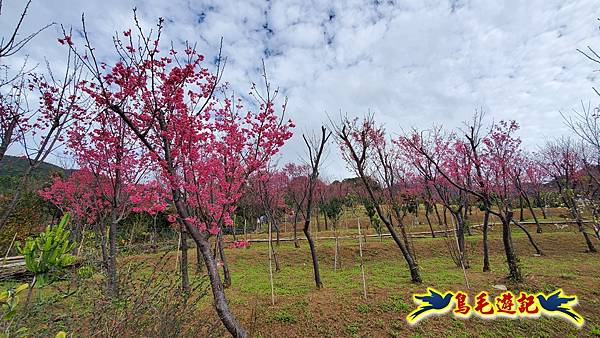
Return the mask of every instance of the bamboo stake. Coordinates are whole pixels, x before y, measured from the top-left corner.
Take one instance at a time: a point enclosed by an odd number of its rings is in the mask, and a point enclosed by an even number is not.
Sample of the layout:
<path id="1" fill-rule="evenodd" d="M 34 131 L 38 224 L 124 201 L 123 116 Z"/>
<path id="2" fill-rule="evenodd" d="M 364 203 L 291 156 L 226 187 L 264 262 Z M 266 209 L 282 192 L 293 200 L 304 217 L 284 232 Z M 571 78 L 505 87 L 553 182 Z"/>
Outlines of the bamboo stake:
<path id="1" fill-rule="evenodd" d="M 268 229 L 269 239 L 268 243 L 269 243 L 268 247 L 269 251 L 269 275 L 271 291 L 271 295 L 272 305 L 276 304 L 275 303 L 274 292 L 273 280 L 272 261 L 273 258 L 272 253 L 272 231 L 271 222 L 269 222 Z"/>
<path id="2" fill-rule="evenodd" d="M 365 277 L 364 266 L 363 256 L 362 245 L 362 241 L 361 230 L 360 221 L 358 218 L 358 233 L 359 245 L 360 263 L 362 279 L 363 289 L 363 296 L 366 301 L 367 298 L 366 281 Z"/>
<path id="3" fill-rule="evenodd" d="M 17 232 L 15 232 L 15 233 L 8 249 L 6 252 L 3 263 L 5 263 L 11 250 L 17 235 Z"/>

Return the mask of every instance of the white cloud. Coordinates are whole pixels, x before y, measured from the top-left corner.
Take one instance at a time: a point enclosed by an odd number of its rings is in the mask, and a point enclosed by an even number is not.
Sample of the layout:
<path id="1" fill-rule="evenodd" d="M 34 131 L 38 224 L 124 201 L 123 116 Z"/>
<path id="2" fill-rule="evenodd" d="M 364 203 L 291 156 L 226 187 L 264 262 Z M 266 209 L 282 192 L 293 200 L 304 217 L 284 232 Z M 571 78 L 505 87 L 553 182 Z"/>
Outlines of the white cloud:
<path id="1" fill-rule="evenodd" d="M 590 45 L 600 47 L 600 33 L 596 19 L 600 14 L 600 2 L 592 0 L 474 1 L 463 0 L 443 1 L 347 1 L 194 1 L 188 0 L 152 1 L 118 1 L 36 0 L 23 28 L 26 33 L 52 20 L 79 29 L 81 12 L 86 13 L 88 28 L 100 50 L 110 51 L 110 35 L 131 25 L 131 8 L 138 7 L 140 17 L 146 27 L 152 27 L 155 17 L 166 17 L 166 39 L 197 41 L 208 57 L 214 57 L 220 36 L 224 38 L 224 52 L 229 59 L 225 77 L 241 93 L 247 93 L 251 82 L 259 81 L 258 66 L 264 56 L 273 83 L 279 86 L 289 97 L 289 114 L 298 124 L 297 133 L 314 130 L 327 121 L 325 111 L 335 117 L 341 111 L 360 116 L 370 109 L 393 133 L 413 126 L 426 128 L 434 122 L 456 127 L 469 118 L 476 108 L 483 107 L 494 120 L 515 119 L 521 124 L 524 143 L 530 147 L 540 144 L 545 137 L 568 133 L 558 112 L 577 108 L 580 100 L 596 100 L 591 89 L 595 76 L 593 65 L 575 50 Z M 63 52 L 56 43 L 57 29 L 53 28 L 43 33 L 24 51 L 39 63 L 46 57 L 59 65 Z M 22 1 L 6 0 L 0 30 L 6 31 L 21 6 Z M 287 146 L 283 161 L 294 160 L 303 153 L 301 138 L 295 137 Z M 335 155 L 333 144 L 326 171 L 333 177 L 342 176 L 344 166 Z"/>

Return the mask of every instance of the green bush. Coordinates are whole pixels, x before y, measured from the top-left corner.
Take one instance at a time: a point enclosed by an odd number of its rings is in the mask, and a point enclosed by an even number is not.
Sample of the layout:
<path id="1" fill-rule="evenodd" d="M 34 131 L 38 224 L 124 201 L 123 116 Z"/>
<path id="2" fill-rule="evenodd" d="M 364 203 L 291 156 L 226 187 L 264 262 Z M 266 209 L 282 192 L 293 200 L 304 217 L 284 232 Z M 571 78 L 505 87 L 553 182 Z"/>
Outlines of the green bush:
<path id="1" fill-rule="evenodd" d="M 34 237 L 28 237 L 22 247 L 21 243 L 17 243 L 17 250 L 24 256 L 27 270 L 33 273 L 35 277 L 34 284 L 41 286 L 52 281 L 56 274 L 74 263 L 76 258 L 70 254 L 75 247 L 75 243 L 71 243 L 69 239 L 70 231 L 65 229 L 70 220 L 70 216 L 67 212 L 56 226 L 48 226 L 45 231 Z"/>

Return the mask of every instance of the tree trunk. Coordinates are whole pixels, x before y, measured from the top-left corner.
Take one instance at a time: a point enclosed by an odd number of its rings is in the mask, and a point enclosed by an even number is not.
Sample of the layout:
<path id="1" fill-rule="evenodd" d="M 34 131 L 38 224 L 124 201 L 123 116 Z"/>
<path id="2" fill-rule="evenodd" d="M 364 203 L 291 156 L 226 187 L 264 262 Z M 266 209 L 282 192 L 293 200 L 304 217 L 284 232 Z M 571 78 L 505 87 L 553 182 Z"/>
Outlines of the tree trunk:
<path id="1" fill-rule="evenodd" d="M 425 209 L 426 207 L 425 213 L 425 217 L 427 221 L 428 225 L 430 229 L 432 238 L 435 238 L 435 234 L 432 225 L 429 215 L 429 204 L 425 204 Z"/>
<path id="2" fill-rule="evenodd" d="M 437 205 L 437 203 L 433 203 L 434 209 L 438 223 L 438 225 L 442 226 L 442 219 L 441 219 Z"/>
<path id="3" fill-rule="evenodd" d="M 157 235 L 157 230 L 156 225 L 158 213 L 153 216 L 152 230 L 151 234 L 152 238 L 151 239 L 152 253 L 157 253 L 158 251 L 156 239 Z"/>
<path id="4" fill-rule="evenodd" d="M 411 275 L 411 280 L 415 283 L 421 283 L 422 281 L 420 275 L 418 266 L 414 258 L 408 245 L 408 239 L 402 223 L 400 227 L 404 241 L 400 238 L 393 227 L 391 220 L 386 217 L 383 211 L 378 203 L 377 203 L 375 198 L 367 184 L 366 180 L 363 180 L 369 194 L 372 202 L 374 203 L 375 209 L 380 219 L 384 224 L 396 244 L 400 249 L 406 261 L 410 271 Z M 399 212 L 394 208 L 396 213 Z"/>
<path id="5" fill-rule="evenodd" d="M 334 272 L 338 271 L 337 270 L 339 258 L 339 242 L 338 237 L 337 226 L 335 225 L 333 225 L 334 229 L 335 242 L 334 255 Z"/>
<path id="6" fill-rule="evenodd" d="M 186 226 L 191 233 L 202 254 L 207 270 L 210 282 L 214 300 L 214 305 L 218 315 L 226 328 L 233 337 L 243 338 L 247 337 L 247 332 L 242 327 L 231 312 L 228 306 L 223 287 L 218 271 L 216 262 L 212 254 L 210 244 L 206 238 L 195 229 L 191 230 L 194 225 L 188 225 L 186 221 Z"/>
<path id="7" fill-rule="evenodd" d="M 444 207 L 443 214 L 443 222 L 446 226 L 448 225 L 447 218 L 447 212 L 448 208 L 446 207 Z"/>
<path id="8" fill-rule="evenodd" d="M 276 245 L 279 246 L 280 240 L 280 228 L 278 224 L 276 223 L 274 219 L 272 220 L 272 224 L 275 228 L 276 234 Z"/>
<path id="9" fill-rule="evenodd" d="M 571 212 L 572 216 L 575 220 L 579 230 L 582 234 L 588 248 L 588 252 L 595 253 L 597 251 L 585 229 L 579 210 L 577 206 L 577 201 L 573 198 L 568 199 L 563 195 L 563 201 L 569 208 Z M 567 202 L 571 202 L 570 206 Z"/>
<path id="10" fill-rule="evenodd" d="M 489 214 L 490 216 L 489 211 L 486 210 L 484 214 L 484 218 L 482 227 L 483 237 L 483 272 L 487 272 L 490 271 L 489 255 L 488 240 L 488 232 Z"/>
<path id="11" fill-rule="evenodd" d="M 219 255 L 223 266 L 223 284 L 224 288 L 227 288 L 231 286 L 232 282 L 231 276 L 226 257 L 224 250 L 224 246 L 222 236 L 223 238 L 223 236 L 221 231 L 217 236 L 218 246 Z"/>
<path id="12" fill-rule="evenodd" d="M 298 211 L 294 212 L 294 223 L 293 228 L 294 244 L 295 248 L 300 248 L 300 247 L 297 234 L 297 226 L 298 214 L 297 212 Z"/>
<path id="13" fill-rule="evenodd" d="M 233 241 L 236 241 L 237 243 L 236 230 L 237 230 L 236 219 L 235 214 L 234 217 L 233 224 L 231 228 L 232 229 L 232 233 Z"/>
<path id="14" fill-rule="evenodd" d="M 96 231 L 101 235 L 99 235 L 100 239 L 100 243 L 102 258 L 102 264 L 108 275 L 109 263 L 108 242 L 107 233 L 106 229 L 102 225 L 98 226 L 99 230 Z"/>
<path id="15" fill-rule="evenodd" d="M 71 226 L 72 231 L 70 237 L 70 241 L 73 243 L 83 243 L 84 237 L 84 228 L 82 224 L 78 222 L 77 223 L 73 223 Z M 78 257 L 79 255 L 79 251 L 81 247 L 81 245 L 75 245 L 71 252 L 71 254 Z M 15 232 L 15 238 L 13 238 L 13 243 L 16 236 L 17 232 L 16 234 Z M 54 225 L 54 222 L 50 223 Z M 12 243 L 11 241 L 11 245 L 12 247 Z M 10 251 L 10 246 L 9 249 Z"/>
<path id="16" fill-rule="evenodd" d="M 13 134 L 18 125 L 20 119 L 19 119 L 17 115 L 13 115 L 13 116 L 9 118 L 7 116 L 3 124 L 3 136 L 0 143 L 0 161 L 2 160 L 8 148 L 11 144 L 13 140 Z"/>
<path id="17" fill-rule="evenodd" d="M 393 210 L 399 223 L 399 225 L 403 239 L 400 239 L 393 226 L 392 219 L 386 217 L 381 207 L 377 201 L 368 183 L 364 177 L 364 173 L 361 173 L 361 178 L 371 200 L 380 219 L 384 224 L 401 251 L 409 267 L 412 282 L 417 283 L 422 283 L 416 258 L 410 248 L 407 234 L 405 230 L 405 226 L 402 222 L 403 217 L 401 211 L 397 206 L 393 206 Z"/>
<path id="18" fill-rule="evenodd" d="M 503 243 L 509 270 L 509 278 L 515 282 L 519 282 L 522 281 L 522 277 L 518 263 L 517 257 L 514 251 L 514 247 L 512 241 L 512 237 L 511 233 L 510 224 L 512 220 L 513 214 L 512 212 L 508 212 L 505 217 L 501 218 L 502 222 L 503 236 Z"/>
<path id="19" fill-rule="evenodd" d="M 198 274 L 202 273 L 203 268 L 202 270 L 203 263 L 202 254 L 198 245 L 196 245 L 196 267 L 195 271 L 197 275 Z"/>
<path id="20" fill-rule="evenodd" d="M 109 226 L 108 245 L 109 243 L 108 258 L 108 290 L 110 295 L 114 296 L 118 296 L 119 292 L 118 280 L 117 271 L 117 247 L 116 243 L 117 229 L 116 215 L 113 214 L 111 217 L 111 221 Z"/>
<path id="21" fill-rule="evenodd" d="M 545 207 L 545 202 L 538 193 L 538 195 L 537 199 L 538 199 L 539 208 L 540 208 L 542 213 L 543 219 L 547 219 L 547 217 Z"/>
<path id="22" fill-rule="evenodd" d="M 316 222 L 317 232 L 320 232 L 320 216 L 319 218 L 320 213 L 317 209 L 316 216 Z"/>
<path id="23" fill-rule="evenodd" d="M 409 242 L 408 236 L 406 230 L 406 228 L 401 219 L 399 221 L 400 234 L 401 233 L 403 240 L 406 245 L 406 248 L 408 252 L 413 258 L 413 260 L 417 261 L 414 258 L 414 250 L 410 247 Z"/>
<path id="24" fill-rule="evenodd" d="M 408 264 L 411 275 L 411 280 L 415 283 L 420 283 L 422 282 L 418 268 L 418 266 L 409 251 L 407 247 L 398 236 L 395 230 L 390 224 L 389 222 L 382 220 L 392 237 L 395 242 L 399 247 L 404 257 Z"/>
<path id="25" fill-rule="evenodd" d="M 275 264 L 275 271 L 278 272 L 280 271 L 280 266 L 277 255 L 275 249 L 275 248 L 272 244 L 272 238 L 268 239 L 270 240 L 271 244 L 270 248 L 272 253 L 273 260 Z"/>
<path id="26" fill-rule="evenodd" d="M 190 287 L 188 269 L 188 252 L 187 237 L 187 233 L 182 224 L 180 228 L 181 233 L 180 250 L 181 259 L 180 270 L 182 284 L 181 285 L 184 293 L 190 293 Z"/>
<path id="27" fill-rule="evenodd" d="M 540 208 L 544 219 L 547 219 L 546 209 L 545 206 L 541 206 Z"/>
<path id="28" fill-rule="evenodd" d="M 542 251 L 536 243 L 531 235 L 527 229 L 521 224 L 520 223 L 513 219 L 513 223 L 519 227 L 520 229 L 524 231 L 527 236 L 530 243 L 534 248 L 535 249 L 537 254 L 539 255 L 543 255 L 543 253 Z"/>
<path id="29" fill-rule="evenodd" d="M 520 211 L 519 222 L 524 222 L 524 207 L 523 198 L 521 197 L 519 197 L 519 205 Z"/>
<path id="30" fill-rule="evenodd" d="M 305 218 L 303 231 L 308 242 L 311 254 L 315 283 L 317 288 L 319 289 L 323 287 L 320 275 L 319 268 L 318 260 L 316 252 L 315 245 L 310 232 L 310 216 Z"/>
<path id="31" fill-rule="evenodd" d="M 578 226 L 579 231 L 583 234 L 586 244 L 588 248 L 588 252 L 593 253 L 597 252 L 597 250 L 593 244 L 590 237 L 589 236 L 581 219 L 581 218 L 577 217 L 576 222 Z"/>
<path id="32" fill-rule="evenodd" d="M 532 204 L 529 198 L 526 194 L 523 193 L 523 197 L 525 204 L 530 212 L 536 224 L 536 232 L 538 233 L 542 233 L 542 228 L 540 223 L 535 212 L 534 212 Z"/>

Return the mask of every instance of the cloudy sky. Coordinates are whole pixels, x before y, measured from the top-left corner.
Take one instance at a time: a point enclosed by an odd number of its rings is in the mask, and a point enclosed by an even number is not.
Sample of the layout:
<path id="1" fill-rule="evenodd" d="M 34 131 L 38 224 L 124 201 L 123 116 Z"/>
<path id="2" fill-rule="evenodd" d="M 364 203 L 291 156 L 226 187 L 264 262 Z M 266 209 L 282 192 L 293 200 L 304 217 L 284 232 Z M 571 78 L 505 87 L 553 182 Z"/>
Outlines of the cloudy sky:
<path id="1" fill-rule="evenodd" d="M 273 84 L 289 97 L 288 115 L 297 123 L 296 135 L 315 130 L 331 116 L 336 117 L 342 112 L 359 116 L 370 110 L 387 129 L 396 133 L 412 127 L 425 128 L 435 123 L 458 127 L 480 107 L 487 112 L 490 120 L 515 119 L 522 125 L 521 135 L 526 146 L 534 147 L 547 137 L 568 133 L 559 114 L 579 107 L 581 100 L 598 103 L 591 88 L 598 76 L 592 63 L 575 50 L 590 45 L 600 49 L 600 0 L 471 1 L 467 0 L 361 1 L 227 1 L 171 0 L 167 1 L 117 0 L 34 0 L 22 32 L 31 32 L 45 23 L 56 22 L 75 29 L 80 28 L 81 13 L 86 13 L 88 29 L 99 50 L 109 58 L 111 38 L 115 31 L 122 31 L 132 25 L 132 8 L 136 6 L 143 25 L 150 28 L 157 17 L 166 18 L 166 39 L 177 42 L 195 41 L 206 56 L 215 57 L 221 36 L 228 62 L 224 77 L 241 93 L 247 93 L 252 82 L 260 81 L 259 64 L 264 59 Z M 60 27 L 54 26 L 36 38 L 21 54 L 28 54 L 31 63 L 42 62 L 45 56 L 52 64 L 64 59 L 64 50 L 56 42 Z M 0 31 L 5 32 L 14 22 L 25 0 L 4 0 Z M 333 145 L 325 173 L 330 178 L 345 176 L 345 171 Z M 296 159 L 304 154 L 300 137 L 295 137 L 286 147 L 282 162 Z"/>

